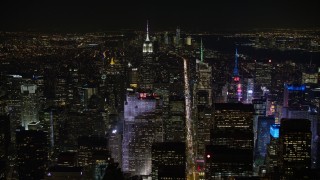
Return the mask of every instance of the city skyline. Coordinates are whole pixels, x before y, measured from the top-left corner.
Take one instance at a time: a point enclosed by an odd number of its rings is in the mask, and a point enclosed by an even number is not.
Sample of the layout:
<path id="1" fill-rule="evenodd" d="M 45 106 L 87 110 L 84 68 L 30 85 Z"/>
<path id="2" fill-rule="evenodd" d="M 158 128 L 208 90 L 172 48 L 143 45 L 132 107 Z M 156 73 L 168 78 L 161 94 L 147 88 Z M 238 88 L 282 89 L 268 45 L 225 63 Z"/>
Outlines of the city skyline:
<path id="1" fill-rule="evenodd" d="M 0 10 L 0 71 L 0 179 L 45 179 L 136 180 L 199 180 L 251 178 L 256 179 L 320 179 L 320 35 L 318 6 L 312 2 L 267 1 L 215 2 L 154 2 L 149 1 L 81 2 L 36 1 L 4 3 Z"/>

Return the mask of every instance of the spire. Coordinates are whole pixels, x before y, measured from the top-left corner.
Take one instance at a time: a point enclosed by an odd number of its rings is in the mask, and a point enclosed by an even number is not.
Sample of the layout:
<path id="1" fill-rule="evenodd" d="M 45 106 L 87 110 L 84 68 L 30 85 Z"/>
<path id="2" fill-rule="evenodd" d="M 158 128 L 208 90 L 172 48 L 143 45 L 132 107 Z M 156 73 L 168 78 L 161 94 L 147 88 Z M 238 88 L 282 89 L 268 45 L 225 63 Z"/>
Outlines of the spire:
<path id="1" fill-rule="evenodd" d="M 234 76 L 238 76 L 239 75 L 238 66 L 238 56 L 237 49 L 236 47 L 235 60 L 235 64 L 234 68 L 233 73 Z"/>
<path id="2" fill-rule="evenodd" d="M 201 39 L 201 45 L 200 49 L 201 53 L 200 51 L 201 55 L 200 53 L 201 57 L 199 58 L 201 58 L 201 62 L 203 62 L 203 48 L 202 37 Z"/>
<path id="3" fill-rule="evenodd" d="M 148 21 L 147 19 L 147 23 L 146 34 L 147 32 L 146 37 L 146 41 L 150 41 L 149 36 L 149 30 Z"/>

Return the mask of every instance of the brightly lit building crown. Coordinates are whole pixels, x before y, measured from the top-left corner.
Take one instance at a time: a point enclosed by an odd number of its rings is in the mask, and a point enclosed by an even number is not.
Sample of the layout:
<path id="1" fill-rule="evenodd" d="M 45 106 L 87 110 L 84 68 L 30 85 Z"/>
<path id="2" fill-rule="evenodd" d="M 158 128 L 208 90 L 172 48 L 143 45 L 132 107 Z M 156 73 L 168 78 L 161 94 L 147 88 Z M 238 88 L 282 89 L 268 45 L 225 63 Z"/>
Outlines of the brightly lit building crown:
<path id="1" fill-rule="evenodd" d="M 143 44 L 143 53 L 153 53 L 153 46 L 151 41 L 150 40 L 149 35 L 149 31 L 148 20 L 147 22 L 147 26 L 146 35 L 146 39 L 144 43 Z"/>

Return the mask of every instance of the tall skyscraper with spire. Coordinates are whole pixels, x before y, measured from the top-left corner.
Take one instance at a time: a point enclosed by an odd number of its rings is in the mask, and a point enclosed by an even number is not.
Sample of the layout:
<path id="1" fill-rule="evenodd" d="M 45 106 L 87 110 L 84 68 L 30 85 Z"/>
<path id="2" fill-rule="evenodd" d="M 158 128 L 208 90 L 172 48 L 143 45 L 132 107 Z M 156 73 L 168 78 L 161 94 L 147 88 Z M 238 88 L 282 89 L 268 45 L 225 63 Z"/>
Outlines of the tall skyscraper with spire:
<path id="1" fill-rule="evenodd" d="M 153 61 L 153 45 L 151 40 L 150 42 L 149 31 L 149 25 L 147 20 L 146 34 L 146 38 L 143 44 L 143 57 L 139 72 L 140 72 L 139 82 L 139 86 L 141 90 L 145 91 L 152 90 L 152 88 L 154 80 Z"/>
<path id="2" fill-rule="evenodd" d="M 239 55 L 237 50 L 236 48 L 235 57 L 235 63 L 233 71 L 232 78 L 229 88 L 228 93 L 228 102 L 230 103 L 241 102 L 242 98 L 242 87 L 241 80 L 238 67 L 238 59 Z"/>
<path id="3" fill-rule="evenodd" d="M 147 20 L 146 35 L 146 39 L 143 44 L 143 51 L 144 55 L 146 53 L 153 53 L 153 45 L 151 41 L 150 42 L 149 31 L 149 27 L 148 22 Z"/>
<path id="4" fill-rule="evenodd" d="M 212 74 L 212 68 L 209 64 L 204 62 L 204 53 L 203 44 L 201 38 L 200 51 L 200 61 L 197 61 L 196 66 L 196 75 L 197 77 L 195 86 L 194 91 L 193 107 L 194 111 L 196 136 L 196 168 L 199 173 L 199 175 L 203 174 L 204 170 L 204 166 L 205 146 L 210 144 L 210 130 L 213 126 L 212 115 Z"/>
<path id="5" fill-rule="evenodd" d="M 235 64 L 233 72 L 233 77 L 238 77 L 239 76 L 238 63 L 238 56 L 239 56 L 237 51 L 237 47 L 236 49 L 235 58 Z"/>

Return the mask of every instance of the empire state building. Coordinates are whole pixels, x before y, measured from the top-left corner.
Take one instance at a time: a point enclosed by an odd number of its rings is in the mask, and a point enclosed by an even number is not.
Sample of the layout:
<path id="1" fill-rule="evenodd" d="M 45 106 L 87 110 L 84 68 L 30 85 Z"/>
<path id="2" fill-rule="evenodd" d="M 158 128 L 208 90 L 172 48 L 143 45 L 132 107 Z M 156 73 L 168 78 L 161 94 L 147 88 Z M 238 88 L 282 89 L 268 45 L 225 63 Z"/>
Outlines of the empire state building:
<path id="1" fill-rule="evenodd" d="M 153 45 L 149 38 L 149 30 L 148 21 L 147 24 L 146 38 L 145 42 L 143 44 L 143 52 L 144 56 L 146 54 L 153 53 Z"/>
<path id="2" fill-rule="evenodd" d="M 140 82 L 139 86 L 141 90 L 146 91 L 152 90 L 153 85 L 154 81 L 154 76 L 153 65 L 153 55 L 154 57 L 153 50 L 153 45 L 151 40 L 150 42 L 149 33 L 149 26 L 147 21 L 147 25 L 146 38 L 143 44 L 142 58 L 142 62 L 140 68 Z"/>

